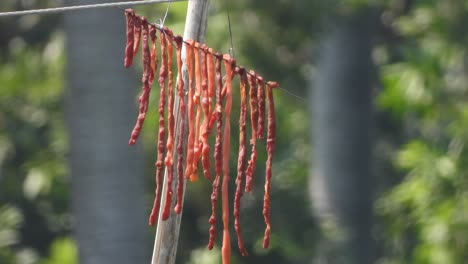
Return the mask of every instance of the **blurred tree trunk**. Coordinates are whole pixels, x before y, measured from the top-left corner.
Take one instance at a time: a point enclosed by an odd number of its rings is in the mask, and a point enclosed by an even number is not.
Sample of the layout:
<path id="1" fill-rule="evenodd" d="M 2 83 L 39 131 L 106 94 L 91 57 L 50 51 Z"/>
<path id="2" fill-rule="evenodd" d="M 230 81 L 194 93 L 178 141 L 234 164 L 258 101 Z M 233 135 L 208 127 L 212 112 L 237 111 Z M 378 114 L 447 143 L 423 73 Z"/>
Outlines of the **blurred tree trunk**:
<path id="1" fill-rule="evenodd" d="M 70 143 L 70 163 L 72 178 L 72 189 L 73 211 L 75 219 L 75 236 L 78 243 L 80 263 L 113 264 L 144 263 L 149 260 L 145 230 L 147 225 L 144 196 L 144 184 L 142 156 L 134 147 L 129 147 L 127 143 L 136 116 L 135 95 L 138 79 L 133 78 L 132 71 L 123 69 L 123 57 L 125 33 L 124 14 L 116 9 L 100 9 L 68 13 L 64 16 L 67 39 L 67 76 L 66 117 Z M 74 4 L 95 3 L 97 1 L 74 1 Z"/>
<path id="2" fill-rule="evenodd" d="M 311 193 L 314 205 L 320 220 L 324 237 L 315 263 L 340 263 L 363 264 L 372 263 L 373 254 L 371 232 L 372 225 L 371 144 L 371 72 L 372 68 L 371 55 L 372 26 L 375 22 L 372 12 L 368 10 L 354 15 L 353 17 L 339 20 L 328 32 L 324 39 L 312 94 L 314 161 L 311 182 Z"/>

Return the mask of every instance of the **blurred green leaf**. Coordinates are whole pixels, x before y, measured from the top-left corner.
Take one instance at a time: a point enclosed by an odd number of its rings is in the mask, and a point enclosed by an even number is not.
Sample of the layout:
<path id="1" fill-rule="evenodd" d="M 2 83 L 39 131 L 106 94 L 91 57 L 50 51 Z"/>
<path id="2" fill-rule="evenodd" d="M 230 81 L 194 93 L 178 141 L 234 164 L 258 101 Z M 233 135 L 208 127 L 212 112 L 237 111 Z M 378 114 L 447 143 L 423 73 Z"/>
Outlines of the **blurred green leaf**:
<path id="1" fill-rule="evenodd" d="M 42 260 L 40 264 L 61 264 L 65 263 L 70 264 L 74 264 L 78 263 L 78 259 L 77 248 L 75 242 L 71 238 L 67 237 L 63 238 L 59 238 L 55 239 L 50 248 L 49 258 Z"/>

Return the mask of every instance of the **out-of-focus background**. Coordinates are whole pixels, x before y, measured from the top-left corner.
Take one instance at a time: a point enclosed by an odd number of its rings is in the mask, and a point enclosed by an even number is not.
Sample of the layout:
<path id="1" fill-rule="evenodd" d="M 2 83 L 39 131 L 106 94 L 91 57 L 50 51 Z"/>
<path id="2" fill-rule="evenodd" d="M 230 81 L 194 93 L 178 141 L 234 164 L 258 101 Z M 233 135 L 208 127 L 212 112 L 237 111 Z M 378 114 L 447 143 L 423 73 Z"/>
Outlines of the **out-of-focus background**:
<path id="1" fill-rule="evenodd" d="M 213 49 L 227 53 L 230 45 L 226 12 L 229 8 L 236 58 L 239 63 L 260 73 L 268 80 L 275 80 L 300 99 L 281 90 L 274 91 L 277 114 L 277 145 L 274 159 L 271 202 L 272 238 L 269 250 L 262 249 L 264 223 L 262 215 L 265 150 L 263 142 L 259 144 L 259 160 L 253 194 L 243 195 L 241 214 L 244 237 L 250 256 L 240 258 L 232 232 L 233 263 L 407 263 L 462 264 L 468 260 L 468 73 L 468 2 L 459 0 L 373 0 L 217 1 L 211 0 L 206 41 Z M 81 263 L 149 263 L 155 229 L 146 225 L 154 191 L 154 170 L 158 93 L 152 93 L 149 115 L 137 147 L 127 146 L 128 138 L 137 115 L 137 98 L 140 88 L 141 63 L 129 70 L 123 68 L 125 33 L 124 14 L 115 8 L 46 15 L 35 15 L 0 19 L 0 263 L 43 264 Z M 206 250 L 209 224 L 211 183 L 201 177 L 197 183 L 188 183 L 176 263 L 220 263 L 220 233 L 214 250 Z M 0 2 L 0 11 L 31 9 L 107 1 L 6 0 Z M 183 34 L 187 3 L 172 3 L 165 23 L 176 33 Z M 163 17 L 166 3 L 136 7 L 137 12 L 154 21 Z M 237 123 L 239 94 L 234 92 L 233 135 L 238 135 Z M 235 173 L 238 138 L 232 135 L 231 172 Z"/>

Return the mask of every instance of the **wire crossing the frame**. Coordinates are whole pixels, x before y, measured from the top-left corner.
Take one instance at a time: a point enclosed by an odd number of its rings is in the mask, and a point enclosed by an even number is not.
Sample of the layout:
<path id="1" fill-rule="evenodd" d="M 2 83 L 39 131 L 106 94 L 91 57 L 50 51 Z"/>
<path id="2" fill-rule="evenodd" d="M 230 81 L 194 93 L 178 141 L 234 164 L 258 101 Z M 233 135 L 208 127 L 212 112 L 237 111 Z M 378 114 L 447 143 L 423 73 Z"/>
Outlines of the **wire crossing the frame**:
<path id="1" fill-rule="evenodd" d="M 98 4 L 82 5 L 61 7 L 40 9 L 28 10 L 18 11 L 4 12 L 0 12 L 0 17 L 6 17 L 26 15 L 42 14 L 55 13 L 59 13 L 63 12 L 90 9 L 104 8 L 124 6 L 130 6 L 143 5 L 157 3 L 176 2 L 189 1 L 187 0 L 147 0 L 143 1 L 134 1 L 116 2 L 102 3 Z"/>
<path id="2" fill-rule="evenodd" d="M 126 11 L 121 6 L 131 6 L 151 4 L 158 3 L 163 3 L 180 2 L 191 1 L 189 0 L 142 0 L 140 1 L 130 1 L 109 3 L 105 3 L 85 5 L 69 6 L 63 7 L 49 8 L 28 10 L 14 11 L 4 12 L 0 12 L 0 18 L 5 17 L 9 17 L 27 15 L 29 15 L 59 13 L 71 11 L 85 10 L 90 9 L 107 8 L 112 7 L 120 9 L 118 10 Z M 230 52 L 233 57 L 235 57 L 231 26 L 230 15 L 229 14 L 229 9 L 227 14 L 231 45 Z M 304 102 L 306 101 L 306 98 L 298 95 L 279 86 L 279 90 L 283 91 L 287 94 L 300 100 Z M 163 21 L 164 21 L 167 15 L 167 11 L 166 14 Z M 162 28 L 156 26 L 159 30 Z M 248 71 L 247 73 L 249 76 L 250 74 Z"/>

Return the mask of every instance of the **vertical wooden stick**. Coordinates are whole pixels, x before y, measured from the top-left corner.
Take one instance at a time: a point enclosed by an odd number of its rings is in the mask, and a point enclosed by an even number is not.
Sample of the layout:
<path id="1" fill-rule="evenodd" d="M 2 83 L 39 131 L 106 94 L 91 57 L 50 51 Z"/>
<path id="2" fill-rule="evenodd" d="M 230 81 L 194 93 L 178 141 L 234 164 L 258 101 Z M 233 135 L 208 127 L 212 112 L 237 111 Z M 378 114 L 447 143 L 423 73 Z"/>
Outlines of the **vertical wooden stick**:
<path id="1" fill-rule="evenodd" d="M 161 205 L 158 221 L 152 259 L 152 264 L 175 264 L 182 212 L 180 214 L 176 214 L 172 210 L 169 219 L 162 221 L 161 217 L 163 208 Z M 203 44 L 206 32 L 207 18 L 209 4 L 209 0 L 198 0 L 196 1 L 189 1 L 187 10 L 187 14 L 184 35 L 184 39 L 192 39 Z M 179 131 L 179 118 L 186 118 L 179 116 L 179 99 L 177 96 L 176 98 L 174 106 L 175 107 L 176 133 L 175 137 L 176 141 L 173 145 L 177 145 Z M 185 63 L 185 49 L 183 46 L 182 55 L 184 64 L 182 72 L 186 92 L 188 89 L 188 75 Z M 171 186 L 167 186 L 167 171 L 166 169 L 162 194 L 166 193 L 166 188 L 172 188 L 174 193 L 176 193 L 176 182 L 175 180 Z M 174 169 L 174 178 L 177 178 L 177 170 Z M 161 204 L 165 204 L 165 195 L 162 198 Z M 170 208 L 174 208 L 175 200 L 177 199 L 173 199 L 173 203 Z M 174 166 L 177 164 L 174 161 Z"/>

